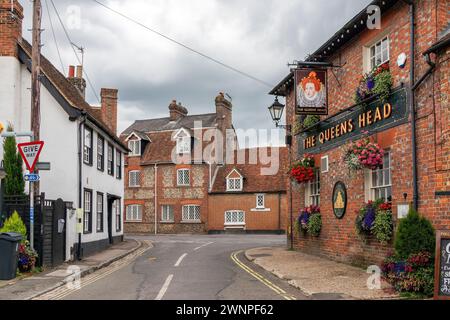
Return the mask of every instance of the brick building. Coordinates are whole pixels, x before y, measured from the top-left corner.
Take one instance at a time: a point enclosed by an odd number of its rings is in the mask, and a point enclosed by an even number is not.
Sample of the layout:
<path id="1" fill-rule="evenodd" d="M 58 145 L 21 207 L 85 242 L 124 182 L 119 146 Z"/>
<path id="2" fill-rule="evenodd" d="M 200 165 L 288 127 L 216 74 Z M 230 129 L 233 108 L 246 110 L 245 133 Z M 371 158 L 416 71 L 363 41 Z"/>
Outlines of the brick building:
<path id="1" fill-rule="evenodd" d="M 229 166 L 225 165 L 226 153 L 217 150 L 235 150 L 237 146 L 236 136 L 232 123 L 232 105 L 221 92 L 215 99 L 216 113 L 188 115 L 188 110 L 179 103 L 172 101 L 169 106 L 169 117 L 160 119 L 138 120 L 122 133 L 121 137 L 128 145 L 131 152 L 126 159 L 125 170 L 125 231 L 131 233 L 195 233 L 202 233 L 212 230 L 225 230 L 224 222 L 225 216 L 224 207 L 219 204 L 222 200 L 218 193 L 219 186 L 224 180 L 220 178 Z M 286 187 L 278 183 L 267 189 L 258 175 L 261 164 L 247 164 L 244 171 L 247 181 L 251 181 L 251 191 L 245 182 L 245 192 L 235 193 L 233 201 L 240 201 L 239 196 L 252 192 L 252 207 L 256 208 L 255 201 L 256 193 L 269 193 L 267 203 L 272 211 L 260 216 L 263 221 L 265 216 L 275 215 L 274 219 L 255 224 L 253 229 L 270 230 L 279 230 L 283 222 L 278 218 L 282 200 L 278 199 L 276 188 L 282 191 Z M 220 218 L 215 219 L 212 228 L 210 222 L 211 216 L 216 218 L 216 214 L 210 212 L 217 210 Z M 216 192 L 212 198 L 213 185 Z"/>
<path id="2" fill-rule="evenodd" d="M 320 203 L 322 218 L 322 229 L 319 237 L 293 235 L 288 238 L 296 249 L 342 261 L 363 265 L 380 262 L 392 247 L 392 243 L 383 246 L 373 238 L 364 243 L 355 232 L 355 220 L 359 209 L 365 202 L 379 198 L 392 202 L 394 225 L 398 224 L 399 205 L 408 204 L 417 207 L 419 212 L 430 220 L 436 229 L 450 229 L 450 155 L 449 62 L 450 2 L 445 0 L 407 1 L 383 0 L 369 3 L 380 7 L 381 13 L 381 28 L 369 29 L 366 22 L 370 20 L 366 8 L 358 14 L 304 61 L 300 65 L 314 69 L 319 65 L 327 71 L 328 87 L 328 115 L 322 115 L 318 123 L 294 135 L 292 147 L 293 160 L 302 158 L 305 153 L 314 154 L 316 170 L 314 181 L 306 184 L 287 183 L 292 192 L 292 211 L 294 219 L 298 217 L 300 209 L 312 203 Z M 364 169 L 351 174 L 344 163 L 343 158 L 348 143 L 362 138 L 364 131 L 368 131 L 371 139 L 380 145 L 385 152 L 382 168 L 377 170 Z M 389 106 L 382 104 L 376 99 L 368 100 L 365 105 L 355 104 L 354 97 L 361 77 L 373 68 L 383 64 L 388 65 L 393 79 L 393 90 L 387 99 Z M 290 72 L 269 94 L 286 97 L 287 123 L 293 125 L 304 119 L 295 112 L 294 72 Z M 338 181 L 343 182 L 347 192 L 347 205 L 345 214 L 340 220 L 333 212 L 333 188 Z"/>
<path id="3" fill-rule="evenodd" d="M 275 170 L 278 174 L 271 174 L 263 175 L 262 168 L 267 167 L 261 160 L 261 155 L 269 149 L 263 148 L 254 149 L 242 149 L 237 151 L 233 162 L 219 167 L 214 179 L 213 184 L 208 200 L 209 204 L 208 227 L 209 232 L 221 232 L 225 230 L 245 230 L 249 232 L 275 232 L 282 233 L 286 230 L 287 212 L 286 186 L 285 181 L 287 148 L 270 148 L 270 153 L 276 161 L 280 159 Z M 245 163 L 239 164 L 239 158 L 245 159 Z M 256 160 L 251 162 L 252 154 Z"/>

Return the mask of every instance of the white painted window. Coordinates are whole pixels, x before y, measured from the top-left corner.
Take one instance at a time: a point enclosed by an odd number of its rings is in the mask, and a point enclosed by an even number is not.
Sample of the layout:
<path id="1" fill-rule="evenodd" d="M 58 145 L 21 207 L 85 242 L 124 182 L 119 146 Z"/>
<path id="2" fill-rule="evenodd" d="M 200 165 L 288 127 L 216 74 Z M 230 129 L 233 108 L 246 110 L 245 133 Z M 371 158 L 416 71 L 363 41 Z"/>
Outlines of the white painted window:
<path id="1" fill-rule="evenodd" d="M 380 169 L 372 170 L 366 170 L 365 178 L 366 192 L 366 201 L 370 200 L 374 201 L 378 199 L 383 199 L 386 201 L 392 201 L 392 179 L 391 156 L 391 152 L 385 152 L 383 159 L 383 164 Z"/>
<path id="2" fill-rule="evenodd" d="M 173 206 L 169 205 L 162 205 L 161 216 L 161 221 L 164 222 L 173 222 L 174 220 L 174 215 Z"/>
<path id="3" fill-rule="evenodd" d="M 240 210 L 231 210 L 225 212 L 225 225 L 245 225 L 245 212 Z"/>
<path id="4" fill-rule="evenodd" d="M 321 158 L 321 165 L 320 169 L 321 173 L 327 173 L 329 170 L 329 160 L 328 156 L 324 156 L 322 157 Z"/>
<path id="5" fill-rule="evenodd" d="M 92 151 L 93 137 L 93 133 L 92 129 L 88 127 L 84 127 L 84 144 L 83 159 L 86 164 L 92 165 Z"/>
<path id="6" fill-rule="evenodd" d="M 116 148 L 116 177 L 117 179 L 121 179 L 122 177 L 122 153 L 118 150 Z"/>
<path id="7" fill-rule="evenodd" d="M 257 194 L 256 197 L 256 208 L 259 209 L 264 209 L 265 207 L 265 194 Z"/>
<path id="8" fill-rule="evenodd" d="M 181 169 L 177 170 L 177 185 L 180 186 L 189 186 L 190 184 L 190 170 L 188 169 Z"/>
<path id="9" fill-rule="evenodd" d="M 116 232 L 117 232 L 121 231 L 122 227 L 122 218 L 121 201 L 118 199 L 114 201 L 113 206 L 113 213 L 115 214 L 116 228 Z"/>
<path id="10" fill-rule="evenodd" d="M 192 222 L 190 221 L 200 222 L 201 220 L 200 210 L 200 206 L 196 205 L 184 205 L 182 211 L 182 220 Z"/>
<path id="11" fill-rule="evenodd" d="M 242 186 L 243 188 L 242 182 L 242 178 L 227 178 L 227 191 L 242 191 Z"/>
<path id="12" fill-rule="evenodd" d="M 97 193 L 96 213 L 97 215 L 96 224 L 96 228 L 97 232 L 103 232 L 103 219 L 104 213 L 103 215 L 104 209 L 104 195 L 101 193 Z"/>
<path id="13" fill-rule="evenodd" d="M 105 143 L 104 138 L 99 135 L 98 134 L 97 145 L 97 169 L 103 171 L 104 169 L 104 145 Z"/>
<path id="14" fill-rule="evenodd" d="M 134 171 L 129 171 L 129 187 L 139 187 L 140 185 L 140 171 L 136 171 L 136 170 Z"/>
<path id="15" fill-rule="evenodd" d="M 372 69 L 385 63 L 389 61 L 389 39 L 388 37 L 384 37 L 383 39 L 377 42 L 369 48 L 369 53 L 370 65 L 371 69 Z"/>
<path id="16" fill-rule="evenodd" d="M 305 188 L 305 206 L 315 205 L 318 206 L 320 205 L 320 172 L 319 170 L 315 170 L 314 175 L 314 180 L 308 182 Z"/>
<path id="17" fill-rule="evenodd" d="M 130 149 L 129 156 L 140 156 L 141 154 L 141 141 L 139 140 L 129 140 L 128 143 L 128 148 Z"/>
<path id="18" fill-rule="evenodd" d="M 126 220 L 129 221 L 142 221 L 142 206 L 140 205 L 128 205 L 126 208 Z"/>
<path id="19" fill-rule="evenodd" d="M 83 229 L 84 233 L 90 233 L 92 230 L 92 191 L 90 190 L 85 190 L 84 193 L 84 218 Z"/>
<path id="20" fill-rule="evenodd" d="M 113 176 L 114 174 L 114 149 L 112 145 L 108 144 L 107 164 L 107 170 L 108 174 Z"/>

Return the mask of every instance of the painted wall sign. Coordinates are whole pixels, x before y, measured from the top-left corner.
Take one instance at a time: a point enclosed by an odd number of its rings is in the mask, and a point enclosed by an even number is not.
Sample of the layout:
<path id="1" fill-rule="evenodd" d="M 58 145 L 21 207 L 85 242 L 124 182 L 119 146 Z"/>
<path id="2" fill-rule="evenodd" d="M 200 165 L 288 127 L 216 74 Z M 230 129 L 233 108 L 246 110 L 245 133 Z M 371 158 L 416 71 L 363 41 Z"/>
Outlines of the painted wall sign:
<path id="1" fill-rule="evenodd" d="M 323 69 L 300 68 L 294 70 L 295 88 L 295 96 L 296 114 L 301 115 L 328 115 L 327 80 L 327 71 Z"/>
<path id="2" fill-rule="evenodd" d="M 400 88 L 392 93 L 389 99 L 384 103 L 380 103 L 377 99 L 364 106 L 357 106 L 351 109 L 345 110 L 321 122 L 316 126 L 307 131 L 298 134 L 299 156 L 305 153 L 319 153 L 334 148 L 354 139 L 360 138 L 365 130 L 371 133 L 379 132 L 407 122 L 408 118 L 407 95 L 405 88 Z"/>
<path id="3" fill-rule="evenodd" d="M 435 267 L 435 283 L 434 298 L 440 300 L 450 300 L 450 231 L 437 231 L 436 236 L 436 244 Z"/>
<path id="4" fill-rule="evenodd" d="M 333 189 L 332 199 L 333 203 L 333 211 L 335 215 L 338 219 L 342 219 L 345 214 L 347 205 L 347 193 L 345 184 L 343 182 L 339 181 L 335 185 Z"/>

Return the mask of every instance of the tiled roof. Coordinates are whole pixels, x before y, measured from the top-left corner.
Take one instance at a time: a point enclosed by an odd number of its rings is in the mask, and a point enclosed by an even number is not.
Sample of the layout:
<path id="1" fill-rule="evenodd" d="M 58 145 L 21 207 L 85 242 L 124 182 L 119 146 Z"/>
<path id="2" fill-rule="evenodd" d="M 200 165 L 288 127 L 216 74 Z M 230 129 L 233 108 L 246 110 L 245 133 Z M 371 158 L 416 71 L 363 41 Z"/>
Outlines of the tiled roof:
<path id="1" fill-rule="evenodd" d="M 73 108 L 79 111 L 85 111 L 95 123 L 117 143 L 127 150 L 128 150 L 127 146 L 121 141 L 101 119 L 99 108 L 92 107 L 88 104 L 75 87 L 67 79 L 62 73 L 58 71 L 48 59 L 43 55 L 41 55 L 41 70 L 46 77 L 70 105 Z M 31 57 L 32 48 L 31 44 L 24 39 L 22 39 L 18 44 L 28 57 Z"/>
<path id="2" fill-rule="evenodd" d="M 246 164 L 235 164 L 238 158 L 235 155 L 235 163 L 222 166 L 218 169 L 212 188 L 211 193 L 226 193 L 226 178 L 233 169 L 236 169 L 244 178 L 242 193 L 275 192 L 286 191 L 287 153 L 287 148 L 282 147 L 280 148 L 272 148 L 272 150 L 276 149 L 279 153 L 279 164 L 278 173 L 271 175 L 261 175 L 261 168 L 270 168 L 270 165 L 261 163 L 259 155 L 258 154 L 258 160 L 256 164 L 249 164 L 249 151 L 259 151 L 259 149 L 242 149 L 235 152 L 245 154 Z M 241 193 L 239 192 L 229 192 L 232 193 Z"/>
<path id="3" fill-rule="evenodd" d="M 170 117 L 155 119 L 137 120 L 121 134 L 123 135 L 127 135 L 136 130 L 142 132 L 151 132 L 171 130 L 176 130 L 182 128 L 194 129 L 194 122 L 201 121 L 203 127 L 214 127 L 216 122 L 216 113 L 211 113 L 209 114 L 189 115 L 181 118 L 176 121 L 170 121 Z"/>

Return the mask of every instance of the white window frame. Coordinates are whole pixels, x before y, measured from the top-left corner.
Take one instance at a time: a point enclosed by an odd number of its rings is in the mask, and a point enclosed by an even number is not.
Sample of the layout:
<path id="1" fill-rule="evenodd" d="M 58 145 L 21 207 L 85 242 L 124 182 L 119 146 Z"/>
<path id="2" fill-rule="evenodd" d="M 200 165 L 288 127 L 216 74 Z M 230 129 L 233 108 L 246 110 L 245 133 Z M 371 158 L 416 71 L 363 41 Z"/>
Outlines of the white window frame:
<path id="1" fill-rule="evenodd" d="M 141 222 L 142 220 L 142 205 L 136 204 L 126 205 L 126 221 L 129 222 Z"/>
<path id="2" fill-rule="evenodd" d="M 94 142 L 93 136 L 94 132 L 92 128 L 85 126 L 84 129 L 84 140 L 83 156 L 83 160 L 85 164 L 92 165 L 93 149 L 93 140 Z"/>
<path id="3" fill-rule="evenodd" d="M 370 71 L 376 67 L 377 67 L 385 63 L 390 61 L 390 40 L 389 36 L 385 35 L 375 42 L 367 47 L 367 71 Z M 383 44 L 385 40 L 387 43 L 387 47 L 383 48 Z M 377 52 L 377 47 L 379 45 L 380 50 L 381 51 Z M 377 57 L 380 57 L 380 62 L 377 62 Z M 386 54 L 385 59 L 383 59 L 383 54 Z M 375 54 L 373 52 L 374 50 Z"/>
<path id="4" fill-rule="evenodd" d="M 104 194 L 102 193 L 97 192 L 96 205 L 96 229 L 97 233 L 101 233 L 104 232 Z"/>
<path id="5" fill-rule="evenodd" d="M 366 202 L 370 200 L 374 201 L 382 197 L 377 196 L 377 190 L 383 191 L 385 201 L 388 201 L 389 188 L 391 199 L 392 197 L 392 155 L 389 150 L 385 150 L 385 154 L 384 157 L 388 156 L 388 168 L 385 167 L 385 159 L 383 159 L 383 168 L 374 170 L 365 169 L 365 188 Z M 373 176 L 381 177 L 382 183 L 378 185 Z"/>
<path id="6" fill-rule="evenodd" d="M 259 193 L 261 194 L 256 194 L 256 209 L 265 209 L 265 194 Z M 262 197 L 262 205 L 259 205 L 259 198 Z"/>
<path id="7" fill-rule="evenodd" d="M 224 214 L 224 226 L 244 226 L 246 225 L 245 220 L 245 211 L 241 210 L 226 210 Z"/>
<path id="8" fill-rule="evenodd" d="M 305 206 L 316 205 L 316 206 L 320 206 L 320 190 L 321 186 L 320 181 L 320 170 L 315 170 L 314 173 L 314 180 L 307 183 L 305 187 Z"/>
<path id="9" fill-rule="evenodd" d="M 116 232 L 118 232 L 122 231 L 122 214 L 121 205 L 121 201 L 122 200 L 118 199 L 113 202 L 113 208 L 114 208 L 113 212 L 115 216 L 116 228 Z"/>
<path id="10" fill-rule="evenodd" d="M 85 189 L 84 192 L 84 213 L 83 230 L 84 234 L 92 233 L 93 226 L 92 225 L 93 223 L 92 218 L 92 213 L 93 205 L 92 200 L 93 194 L 92 190 L 89 190 Z"/>
<path id="11" fill-rule="evenodd" d="M 241 178 L 227 178 L 227 191 L 242 191 L 243 189 L 243 179 Z"/>
<path id="12" fill-rule="evenodd" d="M 177 172 L 177 186 L 190 186 L 190 169 L 182 168 L 184 169 L 178 169 Z M 187 171 L 187 175 L 186 173 Z"/>
<path id="13" fill-rule="evenodd" d="M 128 155 L 129 156 L 141 156 L 141 140 L 139 139 L 135 139 L 137 140 L 129 140 L 128 143 L 128 147 L 130 151 Z"/>
<path id="14" fill-rule="evenodd" d="M 98 134 L 97 137 L 97 169 L 103 171 L 104 171 L 105 153 L 105 138 L 102 136 Z"/>
<path id="15" fill-rule="evenodd" d="M 329 171 L 329 158 L 327 154 L 326 156 L 322 156 L 321 159 L 321 163 L 320 161 L 321 166 L 320 171 L 322 173 L 328 173 Z M 322 168 L 322 161 L 325 160 L 326 160 L 326 169 Z"/>
<path id="16" fill-rule="evenodd" d="M 177 154 L 190 154 L 191 152 L 191 137 L 190 133 L 183 128 L 182 128 L 174 135 L 174 139 L 176 142 L 176 148 Z"/>
<path id="17" fill-rule="evenodd" d="M 200 223 L 201 221 L 201 209 L 199 205 L 184 205 L 182 208 L 182 222 L 191 222 Z M 197 209 L 198 213 L 198 214 L 195 212 Z M 198 220 L 196 217 L 198 215 Z"/>
<path id="18" fill-rule="evenodd" d="M 141 175 L 141 171 L 137 170 L 133 170 L 128 172 L 128 187 L 132 188 L 139 187 L 140 187 Z"/>
<path id="19" fill-rule="evenodd" d="M 170 223 L 174 222 L 174 209 L 173 205 L 162 205 L 161 208 L 161 222 L 170 222 Z"/>

